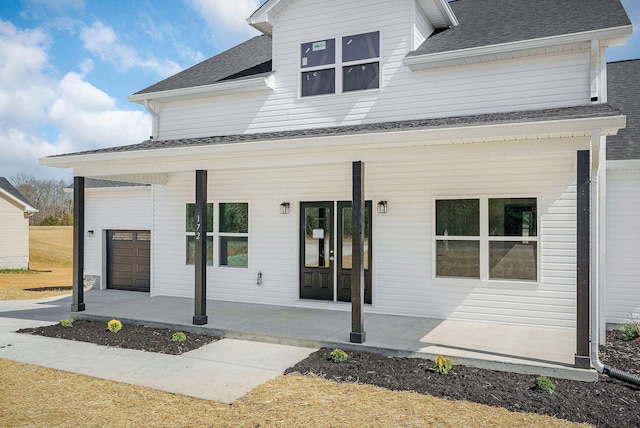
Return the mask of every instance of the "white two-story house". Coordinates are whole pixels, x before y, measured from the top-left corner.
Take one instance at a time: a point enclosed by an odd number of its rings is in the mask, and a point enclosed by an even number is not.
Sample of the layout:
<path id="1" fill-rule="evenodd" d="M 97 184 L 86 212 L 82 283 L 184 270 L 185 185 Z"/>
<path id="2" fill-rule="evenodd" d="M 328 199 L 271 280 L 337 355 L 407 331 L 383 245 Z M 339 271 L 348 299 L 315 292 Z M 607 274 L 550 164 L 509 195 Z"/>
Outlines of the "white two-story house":
<path id="1" fill-rule="evenodd" d="M 604 171 L 606 139 L 625 127 L 625 116 L 607 103 L 606 47 L 624 44 L 633 28 L 619 0 L 322 0 L 268 0 L 247 21 L 263 34 L 130 96 L 130 101 L 143 104 L 153 117 L 152 138 L 139 144 L 47 157 L 40 162 L 54 167 L 73 168 L 77 192 L 85 194 L 84 176 L 151 185 L 104 190 L 111 202 L 100 202 L 98 193 L 87 187 L 82 237 L 77 243 L 85 258 L 75 275 L 100 275 L 103 287 L 149 290 L 152 296 L 160 295 L 254 303 L 565 328 L 584 327 L 585 300 L 578 297 L 601 246 L 598 234 L 589 232 L 600 224 L 597 181 Z M 125 267 L 140 243 L 149 244 L 147 259 L 150 281 L 138 284 L 135 278 L 114 285 L 111 279 L 144 268 L 145 261 Z M 586 238 L 586 261 L 580 278 L 580 249 Z M 206 322 L 206 314 L 195 312 L 194 323 Z M 580 203 L 591 211 L 580 220 Z M 353 228 L 362 227 L 362 246 Z M 364 219 L 354 221 L 353 212 L 364 212 Z M 363 287 L 353 294 L 354 280 Z M 117 202 L 118 194 L 131 195 Z"/>

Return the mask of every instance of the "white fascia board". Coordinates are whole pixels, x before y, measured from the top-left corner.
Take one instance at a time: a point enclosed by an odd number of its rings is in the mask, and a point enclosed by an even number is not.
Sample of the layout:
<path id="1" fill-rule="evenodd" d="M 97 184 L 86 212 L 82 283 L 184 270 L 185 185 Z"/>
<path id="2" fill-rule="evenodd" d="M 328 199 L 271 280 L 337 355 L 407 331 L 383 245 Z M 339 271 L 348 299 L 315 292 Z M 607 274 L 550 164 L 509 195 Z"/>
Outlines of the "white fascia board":
<path id="1" fill-rule="evenodd" d="M 25 213 L 31 214 L 39 212 L 39 210 L 32 206 L 17 198 L 13 195 L 5 190 L 0 188 L 0 195 L 5 199 L 20 209 Z"/>
<path id="2" fill-rule="evenodd" d="M 606 160 L 606 169 L 613 171 L 632 170 L 640 172 L 640 159 L 631 159 L 627 160 Z"/>
<path id="3" fill-rule="evenodd" d="M 495 55 L 526 50 L 531 50 L 575 43 L 588 42 L 592 40 L 599 40 L 601 47 L 615 46 L 623 43 L 632 33 L 634 27 L 630 25 L 618 27 L 542 38 L 511 42 L 502 44 L 489 45 L 457 50 L 434 53 L 422 55 L 406 56 L 403 60 L 403 64 L 415 71 L 438 67 L 444 67 L 450 65 L 459 65 L 460 60 L 474 58 L 476 62 L 490 62 L 495 60 Z"/>
<path id="4" fill-rule="evenodd" d="M 275 21 L 278 14 L 291 3 L 292 0 L 268 0 L 246 20 L 249 25 L 266 35 L 271 36 L 273 32 L 273 24 Z"/>
<path id="5" fill-rule="evenodd" d="M 275 87 L 274 71 L 267 76 L 217 83 L 209 85 L 146 93 L 129 95 L 128 101 L 142 104 L 146 101 L 159 102 L 173 101 L 202 98 L 213 96 L 273 90 Z"/>
<path id="6" fill-rule="evenodd" d="M 447 1 L 448 0 L 416 0 L 416 2 L 429 19 L 432 24 L 435 28 L 446 28 L 458 25 L 458 21 Z M 438 12 L 439 16 L 432 16 Z"/>
<path id="7" fill-rule="evenodd" d="M 164 160 L 176 161 L 181 158 L 202 159 L 212 156 L 231 156 L 241 157 L 247 154 L 254 156 L 279 150 L 306 149 L 312 147 L 338 151 L 342 150 L 429 146 L 448 144 L 465 144 L 498 141 L 525 141 L 558 138 L 591 138 L 592 129 L 602 129 L 602 135 L 612 135 L 625 126 L 626 116 L 611 116 L 609 117 L 554 120 L 500 124 L 493 124 L 417 129 L 342 135 L 332 135 L 263 141 L 256 141 L 211 145 L 163 148 L 128 152 L 81 154 L 76 155 L 40 158 L 40 163 L 48 166 L 74 169 L 91 171 L 99 165 L 113 164 L 119 167 L 125 164 L 140 165 L 151 160 L 158 163 Z"/>

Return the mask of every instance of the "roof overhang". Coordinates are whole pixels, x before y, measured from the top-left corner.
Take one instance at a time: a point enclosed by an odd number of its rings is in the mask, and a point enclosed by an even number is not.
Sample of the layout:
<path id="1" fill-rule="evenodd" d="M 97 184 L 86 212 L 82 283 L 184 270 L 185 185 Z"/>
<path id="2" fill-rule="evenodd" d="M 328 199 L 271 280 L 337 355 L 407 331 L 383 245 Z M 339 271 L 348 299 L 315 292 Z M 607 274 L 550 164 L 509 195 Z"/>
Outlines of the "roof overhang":
<path id="1" fill-rule="evenodd" d="M 458 21 L 447 0 L 415 0 L 428 17 L 434 28 L 446 28 L 458 25 Z"/>
<path id="2" fill-rule="evenodd" d="M 583 141 L 588 148 L 594 129 L 598 129 L 603 136 L 616 134 L 626 123 L 626 117 L 622 115 L 613 116 L 532 121 L 528 122 L 479 124 L 385 131 L 381 130 L 354 134 L 325 135 L 264 140 L 256 139 L 238 142 L 149 149 L 144 150 L 81 154 L 47 157 L 39 159 L 41 164 L 61 168 L 74 168 L 74 175 L 94 177 L 119 177 L 126 180 L 166 185 L 166 173 L 193 169 L 207 169 L 213 160 L 218 163 L 217 169 L 232 169 L 277 166 L 291 166 L 294 158 L 296 166 L 316 162 L 327 162 L 327 156 L 340 156 L 340 152 L 361 154 L 384 153 L 388 157 L 390 152 L 380 149 L 391 149 L 448 146 L 477 143 L 509 142 L 528 153 L 536 153 L 545 141 L 553 141 L 552 147 L 554 151 L 573 150 L 570 141 Z M 562 141 L 567 141 L 567 148 L 563 149 Z"/>
<path id="3" fill-rule="evenodd" d="M 266 91 L 272 91 L 275 87 L 275 81 L 274 72 L 271 72 L 264 76 L 253 78 L 242 79 L 200 86 L 161 91 L 136 94 L 131 95 L 127 98 L 131 102 L 142 104 L 146 101 L 157 102 L 163 102 L 183 100 L 203 98 L 213 96 L 217 96 L 244 93 Z"/>
<path id="4" fill-rule="evenodd" d="M 246 20 L 250 25 L 263 33 L 267 35 L 272 35 L 274 22 L 279 14 L 294 1 L 292 0 L 268 0 Z M 430 19 L 435 28 L 447 28 L 459 24 L 451 8 L 446 0 L 415 0 Z"/>
<path id="5" fill-rule="evenodd" d="M 0 196 L 17 207 L 24 213 L 25 217 L 28 217 L 40 211 L 39 210 L 26 203 L 0 187 Z"/>
<path id="6" fill-rule="evenodd" d="M 469 64 L 489 62 L 517 57 L 548 54 L 550 49 L 556 48 L 565 52 L 567 46 L 575 45 L 584 46 L 580 49 L 588 49 L 592 40 L 598 40 L 602 48 L 606 47 L 623 45 L 632 33 L 633 27 L 629 25 L 619 27 L 534 39 L 448 51 L 419 55 L 407 55 L 403 60 L 404 65 L 415 71 Z"/>

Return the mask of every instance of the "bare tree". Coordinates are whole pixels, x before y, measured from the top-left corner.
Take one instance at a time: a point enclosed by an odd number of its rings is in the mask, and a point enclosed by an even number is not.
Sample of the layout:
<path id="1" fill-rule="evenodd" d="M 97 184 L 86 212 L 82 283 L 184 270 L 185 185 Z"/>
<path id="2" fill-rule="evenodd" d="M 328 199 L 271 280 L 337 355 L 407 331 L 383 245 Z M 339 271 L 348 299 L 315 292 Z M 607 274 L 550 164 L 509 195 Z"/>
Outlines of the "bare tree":
<path id="1" fill-rule="evenodd" d="M 29 174 L 24 173 L 20 173 L 8 179 L 12 184 L 39 212 L 30 218 L 30 225 L 71 225 L 73 220 L 72 207 L 72 198 L 64 192 L 65 186 L 64 181 L 48 180 L 37 179 Z"/>

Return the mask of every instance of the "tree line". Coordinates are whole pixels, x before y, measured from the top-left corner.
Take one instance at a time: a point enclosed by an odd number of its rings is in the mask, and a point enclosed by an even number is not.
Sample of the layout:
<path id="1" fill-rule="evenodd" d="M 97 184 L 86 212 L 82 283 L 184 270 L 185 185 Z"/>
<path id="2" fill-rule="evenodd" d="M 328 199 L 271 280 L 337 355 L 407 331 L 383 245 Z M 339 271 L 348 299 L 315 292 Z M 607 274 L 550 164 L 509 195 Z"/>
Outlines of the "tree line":
<path id="1" fill-rule="evenodd" d="M 72 193 L 65 193 L 64 189 L 68 185 L 62 180 L 52 180 L 38 179 L 26 173 L 20 173 L 8 179 L 11 183 L 27 200 L 32 206 L 40 211 L 29 218 L 30 225 L 45 226 L 68 226 L 73 225 L 73 200 Z"/>

